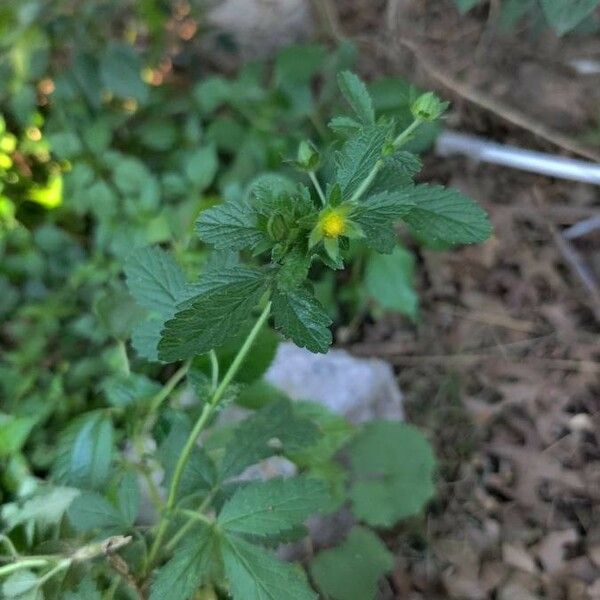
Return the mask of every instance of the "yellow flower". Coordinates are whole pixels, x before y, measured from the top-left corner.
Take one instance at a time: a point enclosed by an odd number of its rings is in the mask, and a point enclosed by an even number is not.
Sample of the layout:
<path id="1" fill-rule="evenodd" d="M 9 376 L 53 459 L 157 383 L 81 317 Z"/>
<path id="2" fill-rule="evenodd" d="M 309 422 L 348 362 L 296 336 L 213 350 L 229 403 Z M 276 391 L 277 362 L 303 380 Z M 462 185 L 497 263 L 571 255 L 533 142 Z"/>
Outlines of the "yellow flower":
<path id="1" fill-rule="evenodd" d="M 333 209 L 325 214 L 323 216 L 320 224 L 323 235 L 329 238 L 337 238 L 345 233 L 347 226 L 347 222 L 345 214 L 341 211 Z"/>

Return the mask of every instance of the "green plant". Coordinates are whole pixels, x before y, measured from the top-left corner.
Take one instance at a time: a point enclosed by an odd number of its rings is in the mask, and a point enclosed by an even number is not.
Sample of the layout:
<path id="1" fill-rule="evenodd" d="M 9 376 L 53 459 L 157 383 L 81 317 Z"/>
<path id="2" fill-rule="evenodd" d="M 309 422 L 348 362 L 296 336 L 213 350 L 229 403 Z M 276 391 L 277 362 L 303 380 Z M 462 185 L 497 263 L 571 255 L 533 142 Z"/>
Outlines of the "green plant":
<path id="1" fill-rule="evenodd" d="M 593 14 L 600 4 L 599 0 L 503 0 L 499 23 L 504 27 L 509 27 L 517 21 L 528 16 L 534 22 L 543 19 L 558 35 L 562 36 L 578 27 Z M 455 0 L 460 11 L 464 13 L 483 3 L 483 0 Z"/>
<path id="2" fill-rule="evenodd" d="M 277 172 L 261 176 L 244 189 L 230 190 L 226 201 L 203 211 L 195 229 L 212 251 L 198 280 L 190 283 L 172 255 L 157 247 L 140 247 L 129 255 L 124 267 L 129 294 L 115 293 L 97 302 L 97 314 L 115 343 L 111 356 L 113 371 L 101 383 L 102 404 L 70 421 L 60 439 L 50 482 L 39 482 L 20 461 L 12 461 L 6 474 L 20 498 L 1 507 L 5 531 L 0 541 L 7 550 L 0 572 L 3 595 L 14 598 L 62 597 L 69 598 L 237 598 L 246 600 L 288 597 L 297 599 L 316 598 L 301 568 L 277 560 L 268 549 L 304 536 L 303 524 L 308 515 L 335 510 L 347 501 L 361 524 L 384 528 L 418 513 L 433 495 L 434 456 L 425 438 L 411 425 L 378 421 L 358 428 L 310 401 L 293 403 L 260 380 L 274 353 L 278 338 L 268 326 L 270 319 L 279 334 L 314 352 L 325 352 L 331 344 L 330 318 L 316 298 L 310 279 L 315 269 L 343 270 L 352 240 L 388 257 L 397 253 L 395 223 L 400 221 L 423 242 L 448 245 L 482 242 L 490 235 L 490 223 L 481 208 L 456 191 L 412 181 L 421 163 L 406 147 L 424 125 L 437 120 L 446 106 L 431 93 L 420 95 L 411 105 L 411 121 L 400 128 L 395 118 L 377 115 L 364 82 L 346 70 L 339 75 L 340 88 L 353 114 L 334 117 L 328 125 L 336 135 L 328 146 L 303 140 L 287 167 L 297 170 L 304 181 Z M 389 552 L 367 528 L 357 527 L 339 549 L 318 555 L 311 567 L 313 579 L 325 595 L 343 600 L 373 596 L 376 579 L 392 565 Z M 275 454 L 292 462 L 297 476 L 265 482 L 240 478 L 247 468 Z M 8 417 L 0 423 L 5 456 L 20 449 L 34 423 L 25 417 Z M 234 401 L 255 411 L 238 424 L 219 424 L 221 410 Z M 179 363 L 169 368 L 170 376 L 161 387 L 151 377 L 151 363 Z M 370 548 L 368 561 L 355 568 L 357 545 Z M 132 362 L 125 343 L 133 324 L 132 345 L 143 361 Z M 193 175 L 205 178 L 212 162 L 203 160 Z M 335 459 L 342 448 L 348 455 L 348 468 Z M 23 554 L 20 549 L 43 543 L 36 554 Z M 141 500 L 152 505 L 139 515 Z"/>

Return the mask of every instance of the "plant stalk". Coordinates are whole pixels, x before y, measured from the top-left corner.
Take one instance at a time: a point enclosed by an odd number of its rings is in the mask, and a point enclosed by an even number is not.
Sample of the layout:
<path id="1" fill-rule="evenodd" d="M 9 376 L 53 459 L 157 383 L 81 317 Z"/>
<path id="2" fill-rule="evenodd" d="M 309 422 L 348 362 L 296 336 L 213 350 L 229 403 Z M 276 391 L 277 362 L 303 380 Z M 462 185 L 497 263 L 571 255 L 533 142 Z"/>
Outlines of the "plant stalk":
<path id="1" fill-rule="evenodd" d="M 178 490 L 185 466 L 200 434 L 204 429 L 214 410 L 218 405 L 228 387 L 240 368 L 270 313 L 271 305 L 270 300 L 263 310 L 223 378 L 210 399 L 206 402 L 200 415 L 189 436 L 177 462 L 171 483 L 165 509 L 160 521 L 156 537 L 150 551 L 147 564 L 151 566 L 155 560 L 162 543 L 168 524 L 168 518 L 175 505 Z"/>
<path id="2" fill-rule="evenodd" d="M 367 176 L 353 194 L 349 201 L 351 203 L 357 202 L 367 190 L 384 164 L 384 161 L 381 157 L 375 164 Z M 393 145 L 396 149 L 402 146 L 408 139 L 412 133 L 422 122 L 422 120 L 417 118 L 393 140 Z"/>

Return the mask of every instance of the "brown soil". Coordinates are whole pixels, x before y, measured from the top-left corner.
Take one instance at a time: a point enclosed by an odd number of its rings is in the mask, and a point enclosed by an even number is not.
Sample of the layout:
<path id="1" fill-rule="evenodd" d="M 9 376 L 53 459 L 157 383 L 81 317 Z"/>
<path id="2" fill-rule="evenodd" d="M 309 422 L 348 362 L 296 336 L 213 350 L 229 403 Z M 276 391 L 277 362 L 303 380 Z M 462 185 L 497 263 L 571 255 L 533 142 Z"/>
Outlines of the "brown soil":
<path id="1" fill-rule="evenodd" d="M 600 596 L 600 304 L 578 275 L 568 252 L 573 249 L 592 275 L 588 285 L 600 285 L 600 236 L 597 232 L 566 248 L 560 232 L 567 226 L 598 213 L 599 188 L 473 163 L 459 158 L 443 159 L 427 156 L 424 178 L 455 186 L 481 202 L 490 213 L 496 235 L 482 247 L 472 247 L 446 253 L 419 251 L 422 322 L 416 328 L 396 317 L 365 326 L 361 341 L 350 346 L 355 353 L 383 356 L 397 366 L 400 383 L 407 396 L 409 419 L 428 430 L 440 456 L 439 495 L 425 521 L 408 524 L 386 537 L 398 553 L 397 568 L 382 586 L 382 598 L 422 599 L 593 600 Z M 597 155 L 600 150 L 580 143 L 600 112 L 600 76 L 578 76 L 568 65 L 570 58 L 600 58 L 600 37 L 558 39 L 549 31 L 535 39 L 522 29 L 503 37 L 492 29 L 495 2 L 461 19 L 450 0 L 341 0 L 335 3 L 341 30 L 364 46 L 363 73 L 402 74 L 454 101 L 448 126 L 499 141 L 555 153 Z"/>

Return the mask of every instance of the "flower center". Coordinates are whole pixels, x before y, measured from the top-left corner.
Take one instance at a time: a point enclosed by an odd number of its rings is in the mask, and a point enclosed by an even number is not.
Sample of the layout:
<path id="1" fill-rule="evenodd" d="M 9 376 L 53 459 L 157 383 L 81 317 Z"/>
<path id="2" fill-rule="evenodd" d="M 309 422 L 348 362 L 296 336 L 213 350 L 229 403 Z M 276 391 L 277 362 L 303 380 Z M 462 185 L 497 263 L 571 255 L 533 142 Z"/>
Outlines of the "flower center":
<path id="1" fill-rule="evenodd" d="M 338 237 L 344 233 L 346 228 L 346 221 L 343 215 L 335 212 L 331 212 L 324 217 L 321 225 L 324 236 L 332 238 Z"/>

